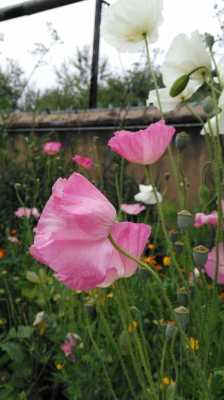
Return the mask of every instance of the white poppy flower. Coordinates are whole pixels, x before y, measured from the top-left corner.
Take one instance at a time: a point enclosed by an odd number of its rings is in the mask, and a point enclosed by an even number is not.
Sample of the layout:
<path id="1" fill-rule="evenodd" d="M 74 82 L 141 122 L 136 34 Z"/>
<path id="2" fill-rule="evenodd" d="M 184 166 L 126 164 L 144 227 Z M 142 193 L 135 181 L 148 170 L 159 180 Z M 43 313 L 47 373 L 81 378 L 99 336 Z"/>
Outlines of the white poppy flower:
<path id="1" fill-rule="evenodd" d="M 155 42 L 158 36 L 158 27 L 162 20 L 162 16 L 163 0 L 117 0 L 115 3 L 104 9 L 102 21 L 102 35 L 106 41 L 120 51 L 139 51 L 144 45 L 144 35 L 147 35 L 149 42 Z"/>
<path id="2" fill-rule="evenodd" d="M 183 101 L 187 100 L 193 95 L 194 91 L 187 87 L 181 94 L 175 97 L 171 97 L 169 94 L 170 89 L 166 88 L 159 89 L 159 94 L 162 110 L 165 113 L 175 110 L 177 106 L 183 102 Z M 155 107 L 159 109 L 159 106 L 156 93 L 156 90 L 151 90 L 147 102 L 148 107 L 152 102 Z"/>
<path id="3" fill-rule="evenodd" d="M 201 36 L 198 31 L 194 31 L 189 39 L 185 34 L 180 34 L 174 38 L 168 51 L 165 58 L 165 61 L 161 69 L 163 76 L 163 80 L 166 86 L 169 87 L 181 76 L 185 74 L 188 74 L 195 69 L 202 67 L 209 68 L 207 69 L 211 70 L 211 59 L 209 54 L 206 48 Z M 193 93 L 203 84 L 204 80 L 201 69 L 198 70 L 191 75 L 187 88 Z"/>
<path id="4" fill-rule="evenodd" d="M 158 197 L 159 204 L 161 201 L 162 203 L 162 195 L 158 192 L 156 190 L 157 196 L 157 198 L 156 197 L 154 192 L 153 190 L 153 186 L 151 185 L 139 185 L 139 188 L 140 192 L 134 196 L 134 199 L 147 205 L 154 205 L 157 203 L 157 199 Z"/>

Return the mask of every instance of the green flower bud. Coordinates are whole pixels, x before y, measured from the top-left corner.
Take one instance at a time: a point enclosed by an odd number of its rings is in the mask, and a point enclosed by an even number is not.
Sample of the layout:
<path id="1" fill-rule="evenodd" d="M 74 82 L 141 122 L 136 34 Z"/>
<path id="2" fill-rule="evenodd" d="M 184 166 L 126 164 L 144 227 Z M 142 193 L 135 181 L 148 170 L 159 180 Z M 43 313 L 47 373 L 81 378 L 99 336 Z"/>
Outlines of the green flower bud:
<path id="1" fill-rule="evenodd" d="M 191 77 L 187 74 L 184 74 L 175 81 L 171 87 L 170 91 L 169 93 L 171 97 L 175 97 L 182 93 L 186 87 L 189 82 L 190 78 Z"/>

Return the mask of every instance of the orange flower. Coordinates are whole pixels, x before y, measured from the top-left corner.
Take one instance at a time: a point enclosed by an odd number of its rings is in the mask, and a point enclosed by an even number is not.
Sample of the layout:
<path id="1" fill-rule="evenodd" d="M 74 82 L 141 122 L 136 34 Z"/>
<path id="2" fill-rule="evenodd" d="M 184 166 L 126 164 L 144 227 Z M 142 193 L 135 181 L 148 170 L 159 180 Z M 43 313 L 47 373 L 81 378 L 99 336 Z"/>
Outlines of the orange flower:
<path id="1" fill-rule="evenodd" d="M 2 248 L 0 248 L 0 259 L 4 258 L 6 255 L 6 251 Z"/>
<path id="2" fill-rule="evenodd" d="M 148 246 L 147 246 L 149 250 L 154 251 L 156 247 L 156 245 L 151 243 L 152 244 L 148 244 Z"/>
<path id="3" fill-rule="evenodd" d="M 155 256 L 148 256 L 150 257 L 146 257 L 144 260 L 144 262 L 145 262 L 150 265 L 152 266 L 157 264 L 156 263 Z"/>

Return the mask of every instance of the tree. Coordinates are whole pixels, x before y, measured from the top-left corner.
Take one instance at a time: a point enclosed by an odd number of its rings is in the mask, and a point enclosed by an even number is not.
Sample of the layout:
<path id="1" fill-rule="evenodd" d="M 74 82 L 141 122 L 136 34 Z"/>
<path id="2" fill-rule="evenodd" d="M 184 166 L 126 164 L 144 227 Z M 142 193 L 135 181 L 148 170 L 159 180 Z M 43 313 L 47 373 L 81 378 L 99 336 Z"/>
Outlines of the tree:
<path id="1" fill-rule="evenodd" d="M 55 88 L 51 89 L 46 89 L 43 93 L 32 91 L 28 91 L 24 106 L 27 111 L 34 108 L 38 111 L 49 109 L 50 110 L 84 109 L 88 108 L 89 91 L 91 67 L 91 62 L 90 51 L 88 47 L 84 47 L 82 50 L 78 49 L 74 57 L 66 60 L 56 72 L 57 83 Z M 110 67 L 106 59 L 102 59 L 100 63 L 99 74 L 98 103 L 99 107 L 109 107 L 107 106 L 119 107 L 145 105 L 150 89 L 154 89 L 154 84 L 148 68 L 145 63 L 136 63 L 133 68 L 128 71 L 123 75 L 119 75 L 111 71 Z M 162 87 L 162 82 L 160 72 L 156 71 L 159 81 L 159 86 Z"/>

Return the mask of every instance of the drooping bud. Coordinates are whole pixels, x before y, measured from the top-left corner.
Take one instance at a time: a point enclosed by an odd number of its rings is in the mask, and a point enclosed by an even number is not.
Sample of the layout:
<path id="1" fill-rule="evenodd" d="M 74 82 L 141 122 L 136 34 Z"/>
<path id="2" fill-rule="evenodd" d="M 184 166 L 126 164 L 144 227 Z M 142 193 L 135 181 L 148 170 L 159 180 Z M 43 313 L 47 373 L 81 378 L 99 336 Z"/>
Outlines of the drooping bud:
<path id="1" fill-rule="evenodd" d="M 175 97 L 182 93 L 186 87 L 189 82 L 190 76 L 187 74 L 183 74 L 185 75 L 180 76 L 172 85 L 169 93 L 171 97 Z"/>

